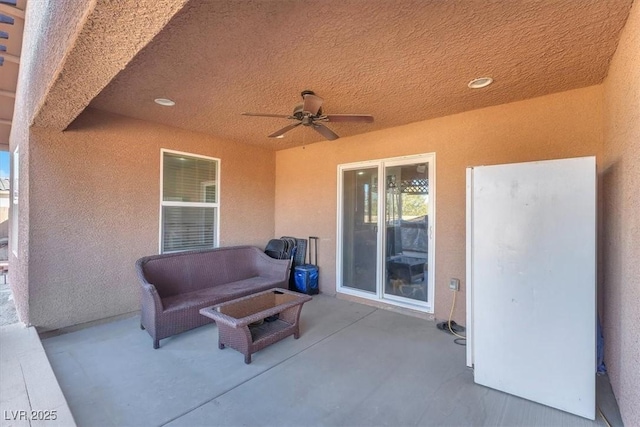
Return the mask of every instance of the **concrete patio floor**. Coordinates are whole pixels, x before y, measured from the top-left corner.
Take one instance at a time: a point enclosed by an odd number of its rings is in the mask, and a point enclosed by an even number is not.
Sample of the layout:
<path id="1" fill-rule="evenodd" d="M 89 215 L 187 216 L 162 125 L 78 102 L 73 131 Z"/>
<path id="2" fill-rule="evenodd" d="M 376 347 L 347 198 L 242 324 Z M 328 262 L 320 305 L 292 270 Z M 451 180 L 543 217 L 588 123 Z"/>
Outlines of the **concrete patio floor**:
<path id="1" fill-rule="evenodd" d="M 243 425 L 306 426 L 317 425 L 364 426 L 467 426 L 584 426 L 605 425 L 601 417 L 592 421 L 474 384 L 472 371 L 465 366 L 465 347 L 454 344 L 452 336 L 439 331 L 432 322 L 319 294 L 303 307 L 301 319 L 301 337 L 297 341 L 290 337 L 255 354 L 251 365 L 245 365 L 241 354 L 231 349 L 218 350 L 216 325 L 209 325 L 161 341 L 161 349 L 154 350 L 148 333 L 139 329 L 139 317 L 131 317 L 44 339 L 42 343 L 78 426 L 194 426 L 205 425 L 236 426 Z M 599 404 L 612 425 L 621 425 L 614 400 L 607 382 L 599 379 Z"/>

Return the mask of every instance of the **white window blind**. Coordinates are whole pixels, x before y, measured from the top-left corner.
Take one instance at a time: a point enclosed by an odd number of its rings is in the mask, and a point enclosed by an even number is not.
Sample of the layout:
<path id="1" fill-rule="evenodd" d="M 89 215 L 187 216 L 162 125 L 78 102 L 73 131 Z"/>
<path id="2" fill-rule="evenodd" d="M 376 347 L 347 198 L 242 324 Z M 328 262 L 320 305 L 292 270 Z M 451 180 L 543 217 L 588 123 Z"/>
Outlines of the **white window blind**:
<path id="1" fill-rule="evenodd" d="M 162 150 L 162 184 L 160 249 L 161 253 L 201 249 L 207 249 L 216 247 L 218 243 L 219 191 L 219 170 L 220 160 L 186 153 Z"/>

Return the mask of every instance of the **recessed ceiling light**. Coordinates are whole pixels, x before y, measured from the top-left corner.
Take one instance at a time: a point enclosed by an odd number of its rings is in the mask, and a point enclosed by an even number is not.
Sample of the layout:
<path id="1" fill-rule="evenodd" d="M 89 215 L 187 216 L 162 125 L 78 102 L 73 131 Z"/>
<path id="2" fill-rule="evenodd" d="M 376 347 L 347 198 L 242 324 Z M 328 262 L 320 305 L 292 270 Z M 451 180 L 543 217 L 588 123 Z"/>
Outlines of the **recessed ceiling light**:
<path id="1" fill-rule="evenodd" d="M 283 134 L 278 136 L 277 136 L 274 138 L 281 139 L 285 137 L 285 135 Z"/>
<path id="2" fill-rule="evenodd" d="M 493 79 L 490 77 L 480 77 L 482 78 L 477 78 L 472 80 L 468 83 L 468 87 L 472 89 L 478 89 L 486 87 L 493 83 Z"/>
<path id="3" fill-rule="evenodd" d="M 158 98 L 153 101 L 156 103 L 163 106 L 174 106 L 175 104 L 176 103 L 172 100 L 167 98 Z"/>

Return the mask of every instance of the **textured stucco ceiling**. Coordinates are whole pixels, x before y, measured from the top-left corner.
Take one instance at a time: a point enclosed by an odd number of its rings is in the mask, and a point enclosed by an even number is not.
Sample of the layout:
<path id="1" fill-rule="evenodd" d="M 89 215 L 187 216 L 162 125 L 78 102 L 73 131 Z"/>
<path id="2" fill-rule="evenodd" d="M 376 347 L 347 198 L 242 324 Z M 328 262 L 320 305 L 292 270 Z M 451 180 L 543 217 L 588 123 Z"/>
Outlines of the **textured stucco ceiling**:
<path id="1" fill-rule="evenodd" d="M 289 114 L 303 89 L 311 89 L 325 99 L 325 113 L 367 113 L 375 116 L 374 124 L 329 124 L 341 137 L 595 84 L 603 81 L 633 0 L 559 0 L 461 1 L 331 0 L 225 1 L 191 0 L 166 26 L 91 103 L 92 107 L 146 120 L 211 134 L 221 138 L 280 149 L 315 142 L 323 138 L 311 129 L 299 127 L 282 139 L 270 139 L 265 136 L 289 123 L 286 119 L 246 117 L 239 114 L 244 111 Z M 466 83 L 479 76 L 492 76 L 496 83 L 482 90 L 469 90 Z M 153 104 L 153 98 L 170 97 L 178 104 L 170 109 Z"/>
<path id="2" fill-rule="evenodd" d="M 46 48 L 38 49 L 39 59 L 43 59 L 43 63 L 38 63 L 39 69 L 30 76 L 37 80 L 36 85 L 48 84 L 45 98 L 36 110 L 33 119 L 33 126 L 63 130 L 85 109 L 90 102 L 130 61 L 146 45 L 163 29 L 170 20 L 189 0 L 82 0 L 56 0 L 49 2 L 37 2 L 35 6 L 48 14 L 50 19 L 56 17 L 62 22 L 54 21 L 34 35 Z M 63 50 L 63 65 L 59 68 L 57 63 L 48 60 L 62 56 L 57 54 Z M 51 83 L 47 71 L 54 71 Z M 69 29 L 78 31 L 71 35 Z"/>

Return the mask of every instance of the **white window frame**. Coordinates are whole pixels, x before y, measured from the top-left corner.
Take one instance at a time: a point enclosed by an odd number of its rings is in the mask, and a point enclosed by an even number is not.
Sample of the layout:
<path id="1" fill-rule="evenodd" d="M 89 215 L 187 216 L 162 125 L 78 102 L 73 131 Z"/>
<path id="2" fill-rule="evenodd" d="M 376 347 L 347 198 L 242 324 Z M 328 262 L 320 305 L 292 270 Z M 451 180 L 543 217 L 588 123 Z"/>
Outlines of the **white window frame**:
<path id="1" fill-rule="evenodd" d="M 10 226 L 11 230 L 10 231 L 11 237 L 9 242 L 9 246 L 13 254 L 17 259 L 18 255 L 19 235 L 19 147 L 16 147 L 10 160 L 11 167 L 10 174 L 11 178 L 10 183 Z"/>
<path id="2" fill-rule="evenodd" d="M 206 207 L 215 209 L 215 224 L 213 244 L 214 248 L 219 246 L 220 226 L 220 208 L 221 202 L 220 181 L 221 159 L 213 157 L 167 149 L 161 149 L 160 164 L 160 197 L 159 216 L 159 232 L 158 249 L 159 253 L 166 253 L 181 252 L 189 250 L 171 251 L 163 252 L 163 207 Z M 201 183 L 203 194 L 206 190 L 206 186 L 217 185 L 216 194 L 216 202 L 195 202 L 167 201 L 163 200 L 164 188 L 164 157 L 165 153 L 194 158 L 198 158 L 217 162 L 216 172 L 216 176 L 214 180 Z"/>

